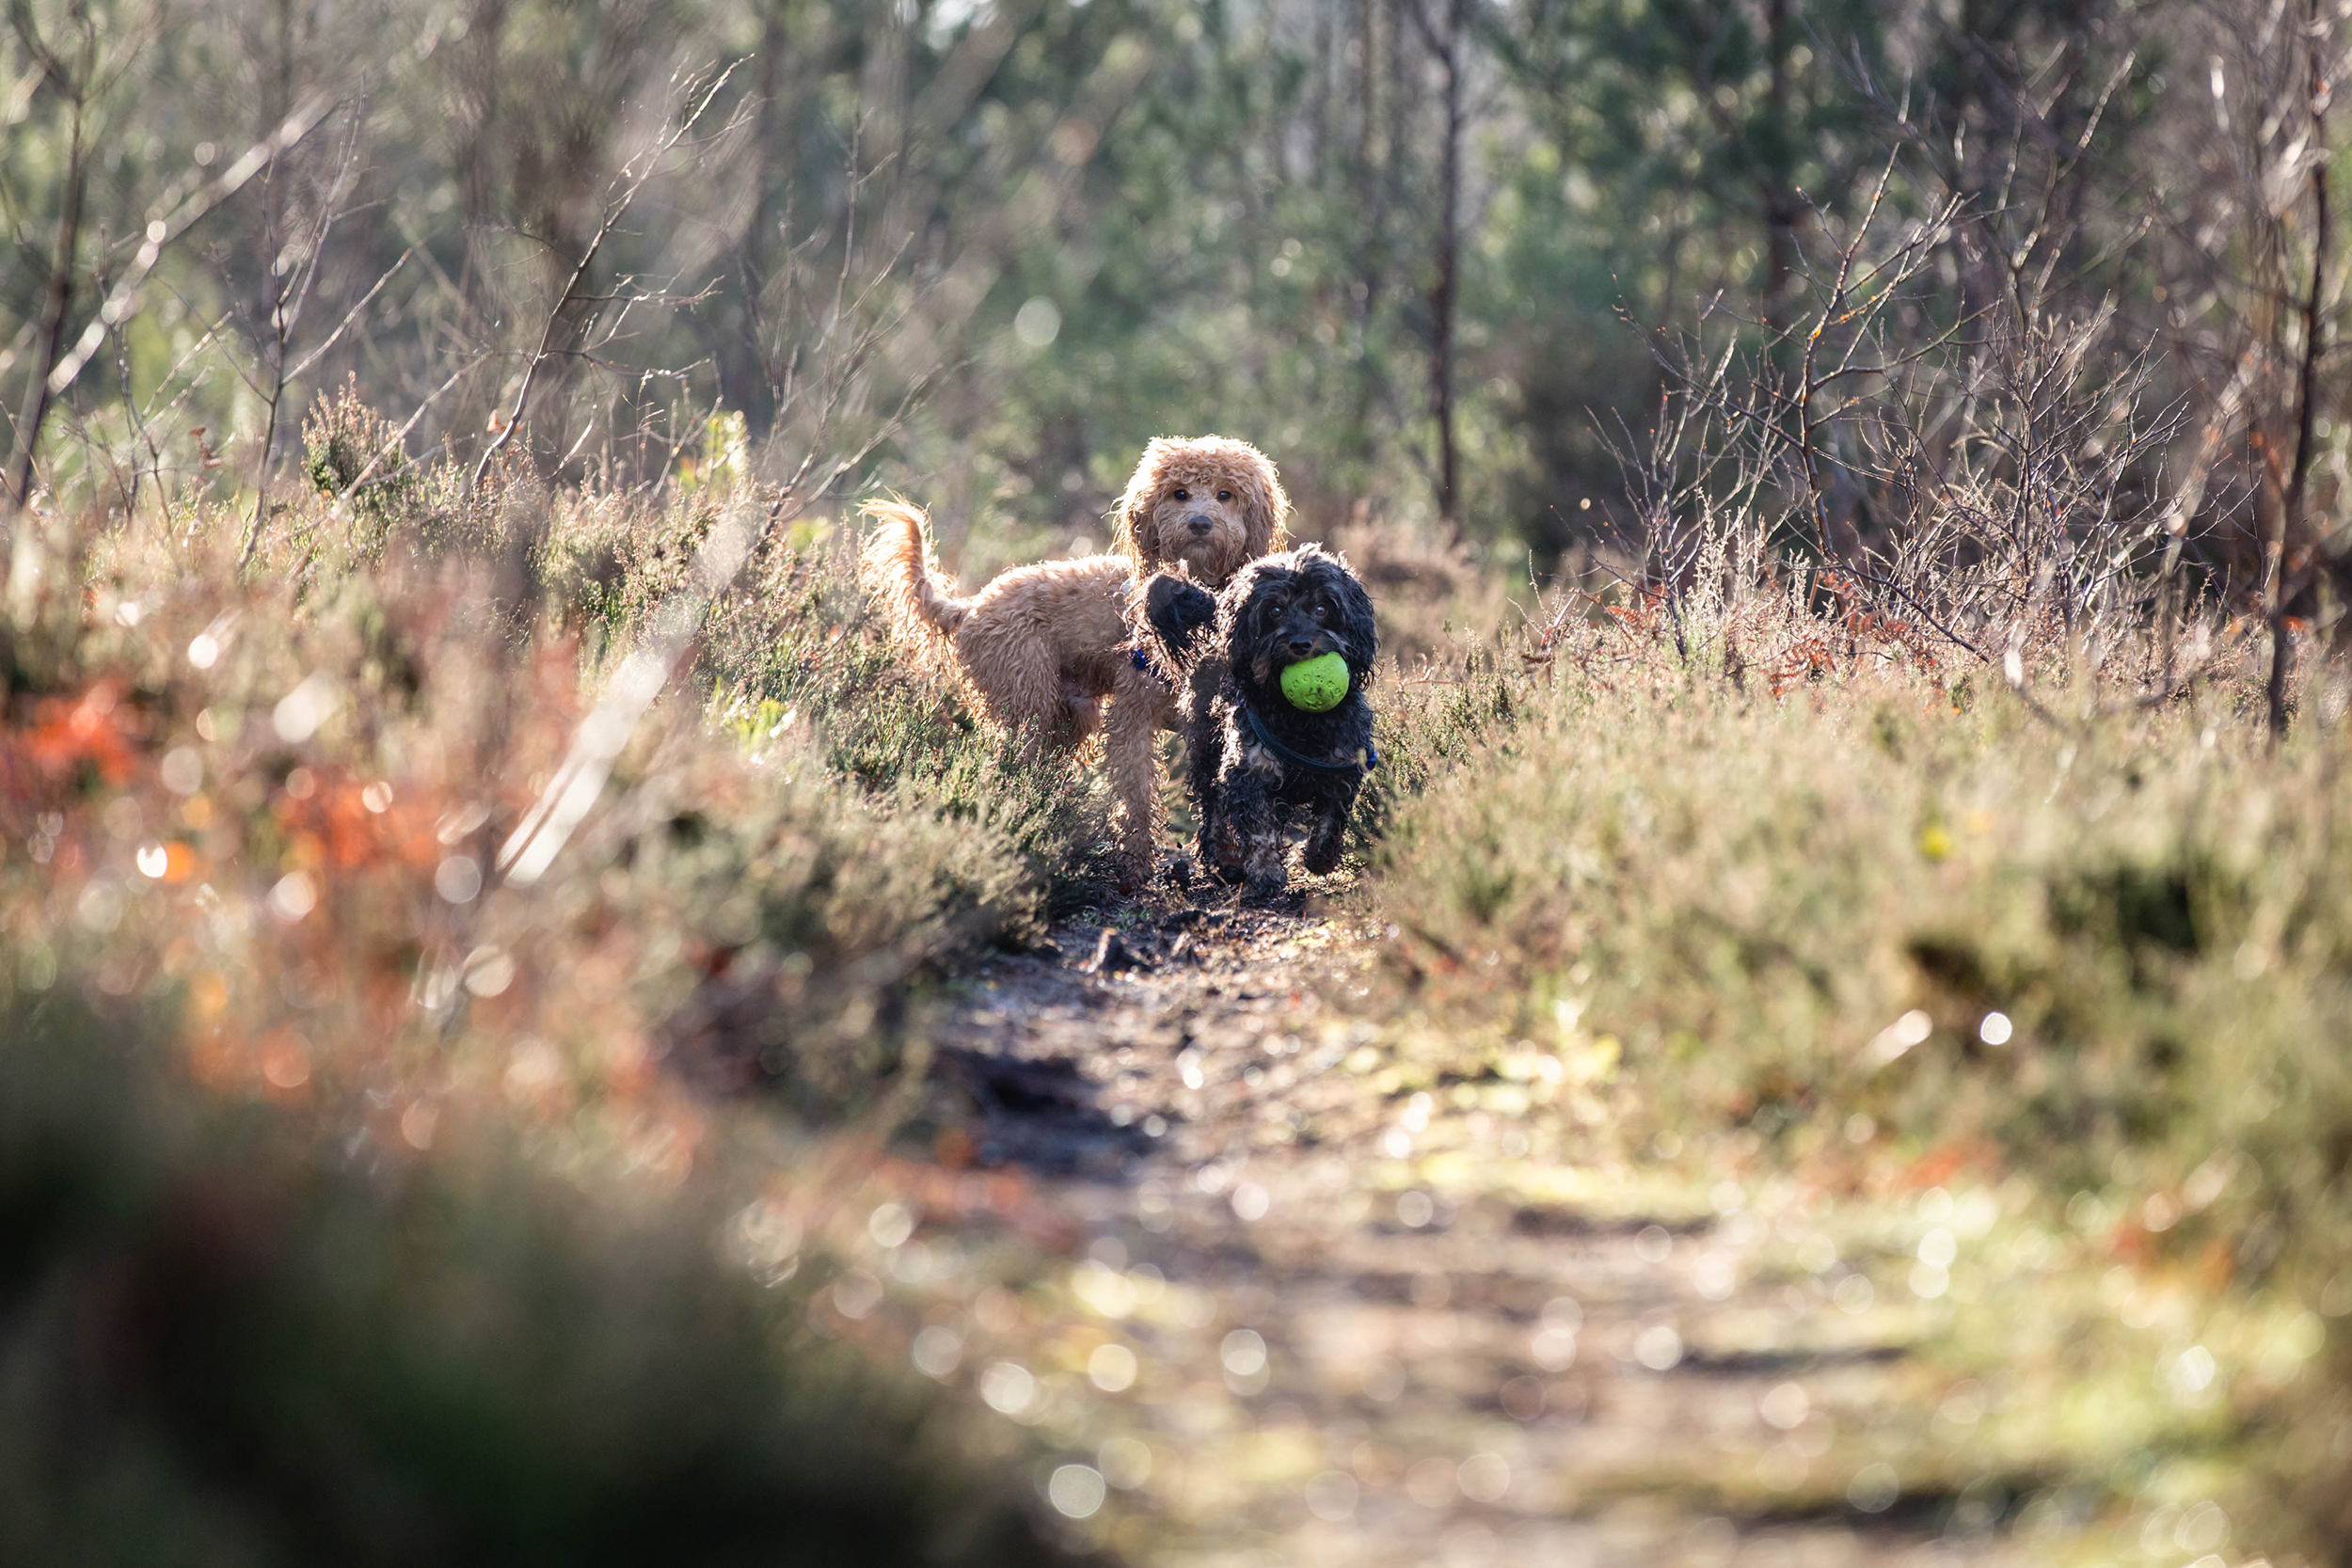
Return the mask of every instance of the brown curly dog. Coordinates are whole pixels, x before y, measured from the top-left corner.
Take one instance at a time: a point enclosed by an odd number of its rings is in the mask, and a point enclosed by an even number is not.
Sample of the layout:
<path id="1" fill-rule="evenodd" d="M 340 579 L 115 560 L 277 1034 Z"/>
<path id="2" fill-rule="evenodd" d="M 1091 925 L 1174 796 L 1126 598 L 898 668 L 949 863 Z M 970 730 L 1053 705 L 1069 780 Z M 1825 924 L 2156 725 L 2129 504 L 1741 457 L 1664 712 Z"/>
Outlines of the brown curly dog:
<path id="1" fill-rule="evenodd" d="M 1118 812 L 1122 868 L 1132 878 L 1147 877 L 1152 867 L 1158 804 L 1152 733 L 1177 722 L 1172 694 L 1133 657 L 1135 584 L 1152 571 L 1179 571 L 1214 591 L 1248 562 L 1285 547 L 1288 502 L 1272 462 L 1247 442 L 1212 436 L 1151 441 L 1116 510 L 1113 553 L 1012 568 L 964 598 L 937 576 L 921 509 L 898 499 L 869 499 L 861 510 L 877 524 L 861 555 L 860 579 L 883 608 L 902 643 L 926 659 L 946 656 L 993 723 L 1032 744 L 1075 749 L 1101 731 Z"/>

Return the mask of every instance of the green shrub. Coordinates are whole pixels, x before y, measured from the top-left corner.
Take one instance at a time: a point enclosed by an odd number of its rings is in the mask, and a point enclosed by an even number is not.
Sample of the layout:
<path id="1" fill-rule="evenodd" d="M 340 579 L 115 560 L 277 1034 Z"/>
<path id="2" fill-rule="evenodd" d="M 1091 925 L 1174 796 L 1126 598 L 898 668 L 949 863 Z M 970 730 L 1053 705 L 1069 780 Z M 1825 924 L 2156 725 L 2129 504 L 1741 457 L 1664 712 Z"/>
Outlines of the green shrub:
<path id="1" fill-rule="evenodd" d="M 388 531 L 418 503 L 424 487 L 423 478 L 407 454 L 397 427 L 359 399 L 355 377 L 333 398 L 314 402 L 303 421 L 304 472 L 321 497 L 345 499 L 365 523 L 366 534 L 357 553 L 370 559 L 380 549 Z"/>
<path id="2" fill-rule="evenodd" d="M 0 919 L 67 969 L 109 964 L 160 988 L 216 977 L 230 994 L 223 1022 L 257 1036 L 284 1025 L 312 1041 L 321 1075 L 341 1071 L 325 1041 L 396 1026 L 416 1036 L 405 1074 L 429 1081 L 443 1061 L 483 1061 L 493 1077 L 518 1040 L 556 1047 L 592 1101 L 614 1059 L 649 1052 L 707 1085 L 771 1087 L 820 1120 L 847 1115 L 897 1077 L 903 993 L 934 962 L 1036 928 L 1057 856 L 1085 847 L 1060 829 L 1080 792 L 1063 777 L 1019 773 L 948 717 L 898 777 L 879 747 L 863 778 L 810 723 L 771 714 L 746 740 L 713 725 L 691 681 L 644 718 L 564 850 L 529 889 L 499 884 L 499 851 L 541 804 L 602 682 L 559 626 L 515 644 L 492 565 L 408 556 L 274 588 L 190 584 L 134 626 L 112 614 L 73 630 L 74 674 L 59 696 L 22 705 L 2 745 L 56 758 L 19 772 L 20 836 L 54 813 L 54 862 L 0 861 Z M 226 919 L 260 935 L 227 964 L 215 952 L 213 915 L 185 895 L 199 881 Z M 288 875 L 303 879 L 317 904 L 292 925 L 269 912 L 270 890 Z M 136 555 L 117 563 L 101 603 L 150 601 Z M 299 689 L 321 692 L 313 725 L 289 740 L 278 710 Z M 469 862 L 481 896 L 451 902 L 435 879 L 449 858 Z M 825 633 L 792 619 L 818 607 L 785 601 L 776 634 L 826 646 Z M 72 916 L 85 893 L 122 911 L 103 934 Z M 479 1000 L 459 989 L 470 963 L 513 978 Z M 169 880 L 138 871 L 142 843 L 173 857 Z M 173 754 L 200 784 L 195 796 L 166 782 Z M 847 723 L 863 713 L 845 683 L 838 709 Z"/>
<path id="3" fill-rule="evenodd" d="M 1390 950 L 1402 1012 L 1391 1035 L 1445 1074 L 1474 1081 L 1518 1041 L 1620 1068 L 1601 1079 L 1629 1146 L 1660 1133 L 1706 1150 L 1757 1137 L 1801 1167 L 1860 1136 L 1896 1161 L 2025 1177 L 2053 1217 L 2079 1192 L 2095 1195 L 2100 1254 L 2195 1275 L 2217 1300 L 2300 1302 L 2332 1314 L 2330 1377 L 2294 1376 L 2295 1359 L 2222 1364 L 2236 1472 L 2264 1453 L 2306 1507 L 2265 1544 L 2294 1548 L 2340 1529 L 2352 1393 L 2352 1057 L 2351 849 L 2338 826 L 2352 811 L 2352 747 L 2340 729 L 2310 729 L 2274 756 L 2252 725 L 2133 709 L 2060 733 L 2004 699 L 1956 711 L 1939 685 L 1907 673 L 1822 680 L 1779 701 L 1648 666 L 1601 679 L 1573 667 L 1519 685 L 1516 727 L 1395 808 L 1379 899 L 1404 929 Z M 2202 1446 L 2212 1433 L 2192 1425 L 2164 1440 Z"/>
<path id="4" fill-rule="evenodd" d="M 846 556 L 826 537 L 784 553 L 757 564 L 758 582 L 719 608 L 706 643 L 705 669 L 718 686 L 720 709 L 748 740 L 805 725 L 833 773 L 895 811 L 930 810 L 990 841 L 1003 841 L 1023 857 L 1052 910 L 1065 910 L 1100 893 L 1099 859 L 1108 847 L 1107 797 L 1078 758 L 1025 756 L 981 724 L 955 680 L 895 646 L 885 625 L 866 608 Z"/>

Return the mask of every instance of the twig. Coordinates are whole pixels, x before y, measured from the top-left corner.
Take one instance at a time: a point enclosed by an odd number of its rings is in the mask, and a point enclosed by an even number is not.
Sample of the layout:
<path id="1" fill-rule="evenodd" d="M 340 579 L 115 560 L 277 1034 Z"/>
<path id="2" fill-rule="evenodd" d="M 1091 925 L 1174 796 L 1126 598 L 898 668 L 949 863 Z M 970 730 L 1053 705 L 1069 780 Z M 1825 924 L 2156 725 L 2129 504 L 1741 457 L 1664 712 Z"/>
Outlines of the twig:
<path id="1" fill-rule="evenodd" d="M 342 156 L 332 187 L 321 203 L 308 240 L 307 254 L 297 278 L 290 284 L 273 284 L 270 302 L 270 341 L 265 347 L 273 379 L 262 400 L 266 411 L 257 456 L 254 509 L 238 557 L 238 570 L 245 568 L 259 542 L 267 512 L 272 459 L 287 387 L 294 375 L 286 363 L 289 346 L 318 274 L 328 239 L 357 165 L 360 125 L 365 113 L 363 102 L 349 118 Z M 265 230 L 266 247 L 273 256 L 278 252 L 274 217 Z M 272 159 L 270 185 L 276 184 L 278 164 Z"/>
<path id="2" fill-rule="evenodd" d="M 240 189 L 274 157 L 302 140 L 331 108 L 331 98 L 317 91 L 304 100 L 270 135 L 254 144 L 246 153 L 165 215 L 151 217 L 143 241 L 134 260 L 71 352 L 56 367 L 47 381 L 53 398 L 70 388 L 112 329 L 134 316 L 133 296 L 159 258 L 163 248 Z"/>
<path id="3" fill-rule="evenodd" d="M 602 222 L 577 261 L 564 287 L 546 315 L 536 345 L 505 418 L 480 456 L 468 483 L 469 492 L 478 490 L 492 463 L 514 437 L 540 370 L 549 356 L 549 347 L 564 311 L 573 299 L 605 243 L 666 155 L 691 131 L 733 73 L 736 66 L 729 65 L 712 79 L 688 114 L 634 166 L 626 164 L 621 172 L 626 183 L 617 199 L 609 201 Z"/>
<path id="4" fill-rule="evenodd" d="M 52 384 L 72 300 L 87 173 L 85 120 L 95 71 L 97 29 L 85 16 L 78 66 L 71 66 L 40 39 L 27 0 L 14 0 L 9 11 L 17 34 L 50 87 L 67 100 L 70 124 L 65 172 L 58 217 L 36 337 L 38 354 L 15 425 L 11 468 L 0 502 L 11 515 L 30 502 L 36 449 L 49 407 L 61 388 Z"/>

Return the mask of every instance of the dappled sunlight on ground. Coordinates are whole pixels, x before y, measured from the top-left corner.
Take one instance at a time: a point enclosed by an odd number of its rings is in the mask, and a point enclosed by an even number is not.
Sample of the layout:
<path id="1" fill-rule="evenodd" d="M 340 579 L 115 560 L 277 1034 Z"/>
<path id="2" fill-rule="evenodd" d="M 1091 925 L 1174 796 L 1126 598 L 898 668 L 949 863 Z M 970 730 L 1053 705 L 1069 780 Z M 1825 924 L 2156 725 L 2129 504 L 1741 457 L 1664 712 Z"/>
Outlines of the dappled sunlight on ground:
<path id="1" fill-rule="evenodd" d="M 983 960 L 935 1005 L 942 1071 L 914 1139 L 927 1157 L 878 1166 L 833 1223 L 846 1271 L 818 1299 L 836 1331 L 972 1391 L 1045 1445 L 1035 1469 L 1042 1495 L 1079 1528 L 1148 1561 L 1174 1563 L 1955 1563 L 2093 1560 L 2114 1543 L 2099 1498 L 2048 1489 L 2034 1471 L 2031 1446 L 1981 1440 L 2032 1423 L 2034 1393 L 1943 1359 L 1960 1295 L 1982 1290 L 1973 1265 L 2010 1232 L 1999 1195 L 1971 1181 L 1915 1190 L 1899 1203 L 1839 1197 L 1790 1173 L 1756 1168 L 1713 1180 L 1698 1163 L 1621 1148 L 1604 1118 L 1527 1116 L 1537 1097 L 1566 1104 L 1567 1072 L 1416 1090 L 1350 1005 L 1382 933 L 1351 918 L 1169 904 L 1119 911 L 1124 968 L 1089 974 L 1102 926 L 1058 927 L 1054 947 Z"/>

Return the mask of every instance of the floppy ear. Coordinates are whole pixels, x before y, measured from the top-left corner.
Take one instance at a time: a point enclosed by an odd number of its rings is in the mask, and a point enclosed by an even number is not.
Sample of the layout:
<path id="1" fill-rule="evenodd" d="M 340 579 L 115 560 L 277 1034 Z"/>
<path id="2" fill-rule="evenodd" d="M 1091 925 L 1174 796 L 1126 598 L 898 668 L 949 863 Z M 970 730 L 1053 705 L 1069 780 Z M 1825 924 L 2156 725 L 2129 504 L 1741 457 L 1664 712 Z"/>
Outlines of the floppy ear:
<path id="1" fill-rule="evenodd" d="M 1173 443 L 1155 437 L 1150 441 L 1115 510 L 1112 531 L 1113 552 L 1125 556 L 1140 569 L 1152 567 L 1162 562 L 1149 527 L 1149 517 L 1161 485 L 1164 463 Z"/>
<path id="2" fill-rule="evenodd" d="M 1248 553 L 1253 558 L 1284 550 L 1288 547 L 1287 522 L 1290 504 L 1272 462 L 1253 448 L 1244 448 L 1248 459 L 1239 481 L 1245 499 Z"/>
<path id="3" fill-rule="evenodd" d="M 1341 630 L 1346 643 L 1346 661 L 1359 677 L 1370 675 L 1378 645 L 1375 610 L 1367 593 L 1342 558 L 1327 558 L 1326 579 L 1339 607 L 1342 624 Z"/>
<path id="4" fill-rule="evenodd" d="M 1254 563 L 1243 566 L 1216 595 L 1216 641 L 1220 656 L 1236 666 L 1244 663 L 1245 647 L 1249 632 L 1250 610 L 1266 575 Z"/>

